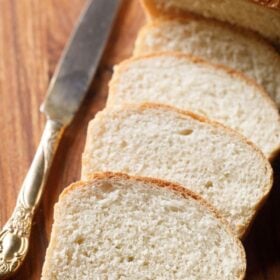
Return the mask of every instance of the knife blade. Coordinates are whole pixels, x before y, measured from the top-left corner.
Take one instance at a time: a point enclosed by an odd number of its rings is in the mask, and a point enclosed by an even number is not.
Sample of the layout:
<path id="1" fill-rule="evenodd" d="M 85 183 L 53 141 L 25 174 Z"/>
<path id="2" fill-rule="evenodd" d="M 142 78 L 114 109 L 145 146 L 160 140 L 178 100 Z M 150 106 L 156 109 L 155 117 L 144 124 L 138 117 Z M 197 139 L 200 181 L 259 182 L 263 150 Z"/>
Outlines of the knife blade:
<path id="1" fill-rule="evenodd" d="M 45 101 L 41 106 L 41 110 L 47 117 L 46 125 L 39 145 L 29 170 L 21 187 L 13 213 L 0 232 L 0 279 L 5 279 L 13 274 L 22 264 L 28 250 L 33 217 L 41 197 L 59 141 L 66 126 L 70 123 L 81 104 L 87 92 L 89 86 L 97 68 L 108 39 L 113 22 L 121 2 L 121 0 L 90 0 L 87 4 L 77 23 L 77 24 L 67 45 L 50 84 Z"/>
<path id="2" fill-rule="evenodd" d="M 49 119 L 55 120 L 65 125 L 68 125 L 79 108 L 87 92 L 87 90 L 96 71 L 110 33 L 113 22 L 121 2 L 120 0 L 93 0 L 88 2 L 83 12 L 63 53 L 49 86 L 46 99 L 41 107 L 41 111 L 44 112 Z"/>

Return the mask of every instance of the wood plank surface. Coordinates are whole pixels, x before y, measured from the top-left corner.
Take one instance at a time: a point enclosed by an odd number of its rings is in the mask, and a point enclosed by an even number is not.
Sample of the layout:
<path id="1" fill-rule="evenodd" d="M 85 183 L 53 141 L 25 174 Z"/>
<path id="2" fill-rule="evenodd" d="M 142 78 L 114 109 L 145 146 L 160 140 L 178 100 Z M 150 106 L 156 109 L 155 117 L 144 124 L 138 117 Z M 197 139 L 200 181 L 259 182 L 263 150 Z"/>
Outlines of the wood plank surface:
<path id="1" fill-rule="evenodd" d="M 15 204 L 17 194 L 38 144 L 45 122 L 45 118 L 39 111 L 39 107 L 44 97 L 51 77 L 62 50 L 85 0 L 0 0 L 0 159 L 0 224 L 3 225 L 11 213 Z M 94 117 L 95 113 L 104 107 L 108 89 L 107 85 L 112 73 L 113 65 L 130 56 L 138 29 L 144 22 L 144 16 L 139 4 L 138 0 L 124 0 L 122 7 L 98 71 L 88 95 L 72 125 L 67 129 L 59 147 L 47 184 L 42 201 L 35 217 L 32 232 L 30 249 L 24 265 L 12 279 L 31 280 L 39 279 L 45 252 L 49 240 L 54 204 L 63 188 L 80 177 L 81 155 L 85 141 L 87 122 Z M 248 262 L 248 270 L 246 279 L 263 280 L 280 280 L 280 176 L 278 176 L 272 192 L 267 202 L 257 217 L 249 234 L 244 241 Z M 280 160 L 276 159 L 274 166 L 275 173 L 279 174 L 280 168 Z"/>

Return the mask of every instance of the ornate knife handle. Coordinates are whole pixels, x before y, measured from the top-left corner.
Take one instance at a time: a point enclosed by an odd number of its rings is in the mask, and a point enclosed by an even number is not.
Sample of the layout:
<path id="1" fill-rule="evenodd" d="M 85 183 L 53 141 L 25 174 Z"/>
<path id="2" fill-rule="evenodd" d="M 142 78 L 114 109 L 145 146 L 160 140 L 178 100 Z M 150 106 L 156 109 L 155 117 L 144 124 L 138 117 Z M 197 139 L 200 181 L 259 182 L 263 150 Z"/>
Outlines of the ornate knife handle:
<path id="1" fill-rule="evenodd" d="M 28 172 L 21 188 L 13 214 L 4 226 L 0 234 L 0 279 L 4 279 L 8 277 L 17 270 L 23 261 L 28 250 L 32 221 L 34 214 L 34 212 L 40 200 L 41 196 L 52 161 L 64 128 L 60 123 L 50 120 L 48 120 L 45 127 L 38 149 L 35 155 L 30 168 Z"/>

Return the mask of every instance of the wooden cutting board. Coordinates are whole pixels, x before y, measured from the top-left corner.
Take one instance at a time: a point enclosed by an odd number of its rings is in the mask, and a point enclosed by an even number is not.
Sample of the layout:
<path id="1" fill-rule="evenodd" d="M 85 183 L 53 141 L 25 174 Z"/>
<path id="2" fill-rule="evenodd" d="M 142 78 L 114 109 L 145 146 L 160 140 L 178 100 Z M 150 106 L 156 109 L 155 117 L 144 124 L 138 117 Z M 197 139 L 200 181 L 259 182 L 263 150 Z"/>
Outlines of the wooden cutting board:
<path id="1" fill-rule="evenodd" d="M 3 226 L 13 209 L 18 191 L 37 147 L 45 121 L 44 117 L 39 111 L 39 107 L 45 95 L 47 87 L 64 45 L 72 29 L 74 23 L 85 0 L 0 0 L 0 159 L 0 222 Z M 59 147 L 47 184 L 43 199 L 37 212 L 33 225 L 30 250 L 23 266 L 12 279 L 31 280 L 39 279 L 46 249 L 49 240 L 52 221 L 53 207 L 64 187 L 80 178 L 81 155 L 84 145 L 88 121 L 94 117 L 95 113 L 104 107 L 108 89 L 107 85 L 113 70 L 113 65 L 130 56 L 138 29 L 144 22 L 144 16 L 139 4 L 138 0 L 125 0 L 122 7 L 100 66 L 87 97 L 72 125 L 67 129 Z M 245 240 L 248 263 L 247 279 L 261 279 L 280 280 L 280 175 L 278 177 L 270 197 L 258 216 L 250 233 Z M 280 160 L 274 163 L 275 173 L 280 173 Z"/>

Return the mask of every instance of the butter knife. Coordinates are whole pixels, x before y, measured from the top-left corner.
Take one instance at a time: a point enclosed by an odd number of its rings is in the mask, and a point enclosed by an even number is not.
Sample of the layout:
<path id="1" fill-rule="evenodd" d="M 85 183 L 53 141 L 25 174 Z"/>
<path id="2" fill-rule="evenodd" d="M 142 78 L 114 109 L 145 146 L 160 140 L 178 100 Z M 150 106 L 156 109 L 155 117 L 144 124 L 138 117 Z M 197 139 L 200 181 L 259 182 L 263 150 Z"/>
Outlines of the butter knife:
<path id="1" fill-rule="evenodd" d="M 43 189 L 59 142 L 64 130 L 71 122 L 79 108 L 85 96 L 99 63 L 107 41 L 120 4 L 122 0 L 90 0 L 86 5 L 66 46 L 49 86 L 46 98 L 40 109 L 47 116 L 47 121 L 37 150 L 19 193 L 15 208 L 10 218 L 4 226 L 0 233 L 0 279 L 4 279 L 12 275 L 21 265 L 26 255 L 28 248 L 33 216 L 42 195 Z"/>

